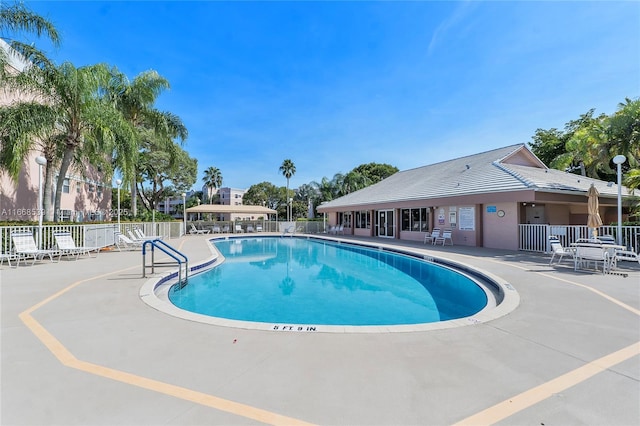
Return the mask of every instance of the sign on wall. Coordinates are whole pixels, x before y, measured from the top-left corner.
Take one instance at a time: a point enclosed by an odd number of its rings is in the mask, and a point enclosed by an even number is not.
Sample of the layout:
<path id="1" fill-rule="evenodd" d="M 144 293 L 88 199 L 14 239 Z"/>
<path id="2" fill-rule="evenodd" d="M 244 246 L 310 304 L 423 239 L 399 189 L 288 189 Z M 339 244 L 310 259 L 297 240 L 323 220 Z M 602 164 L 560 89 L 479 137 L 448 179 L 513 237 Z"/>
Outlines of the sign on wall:
<path id="1" fill-rule="evenodd" d="M 475 207 L 459 207 L 459 229 L 462 230 L 475 231 Z"/>

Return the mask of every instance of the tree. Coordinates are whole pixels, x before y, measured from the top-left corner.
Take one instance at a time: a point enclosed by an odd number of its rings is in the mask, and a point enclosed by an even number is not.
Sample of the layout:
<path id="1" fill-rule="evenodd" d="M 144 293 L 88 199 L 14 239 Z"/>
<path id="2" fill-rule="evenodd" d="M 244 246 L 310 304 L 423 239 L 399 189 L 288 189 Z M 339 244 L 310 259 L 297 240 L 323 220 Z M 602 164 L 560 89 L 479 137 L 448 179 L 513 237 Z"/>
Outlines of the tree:
<path id="1" fill-rule="evenodd" d="M 287 181 L 286 192 L 286 197 L 285 201 L 288 206 L 289 194 L 289 181 L 291 177 L 295 174 L 296 170 L 294 163 L 289 159 L 285 159 L 279 169 L 280 171 L 285 177 Z M 289 206 L 287 209 L 287 221 L 291 221 L 291 212 Z"/>
<path id="2" fill-rule="evenodd" d="M 368 164 L 363 164 L 353 169 L 350 173 L 354 172 L 360 174 L 366 178 L 368 182 L 367 186 L 374 184 L 398 172 L 400 170 L 396 167 L 385 163 L 382 164 L 378 163 L 366 163 Z"/>
<path id="3" fill-rule="evenodd" d="M 5 66 L 10 56 L 14 52 L 19 55 L 24 59 L 36 65 L 50 63 L 47 57 L 32 43 L 26 42 L 13 37 L 24 37 L 24 33 L 34 34 L 38 37 L 46 36 L 56 47 L 60 45 L 60 36 L 53 23 L 28 9 L 22 2 L 15 2 L 12 4 L 8 4 L 0 2 L 0 38 L 12 47 L 13 52 L 7 52 L 0 47 L 0 73 L 5 72 Z"/>
<path id="4" fill-rule="evenodd" d="M 248 205 L 262 205 L 272 209 L 277 210 L 280 205 L 286 204 L 283 199 L 283 195 L 278 187 L 269 182 L 263 182 L 251 186 L 244 195 L 243 202 Z"/>
<path id="5" fill-rule="evenodd" d="M 185 192 L 196 182 L 197 174 L 197 160 L 190 157 L 187 152 L 174 142 L 168 145 L 172 148 L 168 150 L 166 141 L 161 141 L 155 133 L 150 132 L 143 140 L 143 146 L 138 163 L 139 173 L 139 194 L 144 205 L 147 210 L 154 210 L 160 200 Z"/>
<path id="6" fill-rule="evenodd" d="M 171 145 L 176 137 L 183 142 L 188 138 L 188 131 L 179 117 L 171 113 L 157 110 L 154 106 L 155 102 L 160 94 L 170 87 L 169 82 L 155 71 L 150 70 L 140 73 L 133 81 L 129 81 L 125 75 L 120 73 L 112 79 L 108 92 L 108 96 L 129 123 L 135 129 L 131 139 L 117 139 L 117 146 L 122 154 L 114 157 L 114 164 L 123 172 L 123 177 L 131 183 L 132 199 L 132 214 L 137 214 L 136 159 L 142 143 L 143 134 L 151 131 L 158 134 L 159 140 Z M 167 150 L 172 149 L 170 145 L 166 145 Z"/>
<path id="7" fill-rule="evenodd" d="M 125 140 L 132 137 L 131 128 L 114 105 L 103 98 L 104 90 L 113 75 L 109 66 L 101 64 L 77 68 L 68 61 L 59 66 L 47 65 L 40 67 L 30 67 L 18 74 L 4 79 L 5 85 L 15 89 L 26 89 L 32 96 L 31 100 L 22 100 L 0 108 L 0 114 L 3 127 L 0 136 L 3 142 L 0 154 L 0 162 L 12 173 L 16 173 L 16 166 L 22 163 L 37 144 L 36 140 L 40 139 L 46 148 L 43 153 L 48 161 L 46 172 L 49 179 L 53 176 L 53 166 L 59 166 L 54 205 L 54 220 L 58 220 L 63 183 L 70 168 L 74 166 L 80 171 L 85 170 L 90 161 L 99 166 L 110 168 L 109 154 L 118 140 Z M 45 212 L 47 220 L 51 220 L 51 209 Z M 45 193 L 50 187 L 51 181 L 45 181 Z"/>
<path id="8" fill-rule="evenodd" d="M 213 204 L 212 203 L 213 196 L 216 190 L 221 187 L 223 180 L 221 172 L 218 168 L 212 166 L 207 168 L 204 172 L 203 182 L 207 188 L 208 198 L 209 204 Z"/>

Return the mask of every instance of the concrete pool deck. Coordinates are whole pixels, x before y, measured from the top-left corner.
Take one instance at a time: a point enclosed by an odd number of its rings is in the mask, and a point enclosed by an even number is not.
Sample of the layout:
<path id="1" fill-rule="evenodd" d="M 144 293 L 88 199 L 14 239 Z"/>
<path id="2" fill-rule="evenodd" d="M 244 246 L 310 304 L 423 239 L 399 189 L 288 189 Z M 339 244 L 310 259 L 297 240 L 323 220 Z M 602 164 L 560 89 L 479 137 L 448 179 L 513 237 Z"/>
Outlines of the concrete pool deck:
<path id="1" fill-rule="evenodd" d="M 143 283 L 140 251 L 102 253 L 97 257 L 9 268 L 0 266 L 1 326 L 0 424 L 6 425 L 173 425 L 308 424 L 331 425 L 561 424 L 634 425 L 640 423 L 640 266 L 626 261 L 619 266 L 629 277 L 575 272 L 570 261 L 548 267 L 548 255 L 453 246 L 437 247 L 405 242 L 377 240 L 475 266 L 503 278 L 520 293 L 520 305 L 513 312 L 491 321 L 457 328 L 404 333 L 344 334 L 247 330 L 193 322 L 171 316 L 151 308 L 140 299 L 139 291 Z M 211 256 L 204 236 L 189 236 L 168 241 L 196 262 Z"/>

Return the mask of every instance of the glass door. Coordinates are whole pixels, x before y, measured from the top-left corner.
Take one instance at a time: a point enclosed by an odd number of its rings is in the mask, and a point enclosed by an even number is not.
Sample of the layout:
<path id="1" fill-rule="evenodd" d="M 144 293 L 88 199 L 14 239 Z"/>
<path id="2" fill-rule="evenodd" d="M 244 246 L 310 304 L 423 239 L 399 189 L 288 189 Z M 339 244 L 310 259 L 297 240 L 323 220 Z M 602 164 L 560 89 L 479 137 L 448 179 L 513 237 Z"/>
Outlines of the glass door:
<path id="1" fill-rule="evenodd" d="M 394 210 L 382 210 L 378 212 L 378 234 L 380 237 L 393 238 L 395 237 L 394 214 Z"/>

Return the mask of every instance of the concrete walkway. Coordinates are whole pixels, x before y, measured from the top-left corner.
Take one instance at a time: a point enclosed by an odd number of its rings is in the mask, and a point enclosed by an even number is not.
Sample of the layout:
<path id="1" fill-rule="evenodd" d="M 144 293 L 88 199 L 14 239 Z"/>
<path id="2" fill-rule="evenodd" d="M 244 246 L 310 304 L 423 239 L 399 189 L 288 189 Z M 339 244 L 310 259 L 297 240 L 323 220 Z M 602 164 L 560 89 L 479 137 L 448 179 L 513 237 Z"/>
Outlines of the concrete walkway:
<path id="1" fill-rule="evenodd" d="M 437 247 L 393 241 L 428 254 L 466 263 L 504 278 L 520 293 L 521 305 L 510 314 L 487 323 L 427 332 L 363 334 L 298 333 L 236 329 L 188 321 L 157 311 L 140 300 L 139 291 L 143 283 L 140 252 L 103 252 L 96 258 L 73 260 L 0 269 L 2 346 L 0 418 L 1 425 L 197 425 L 288 424 L 350 425 L 545 424 L 640 425 L 640 267 L 625 261 L 620 267 L 629 277 L 574 272 L 569 260 L 550 268 L 547 256 L 463 247 Z M 192 236 L 168 241 L 197 261 L 211 256 L 204 236 Z"/>

